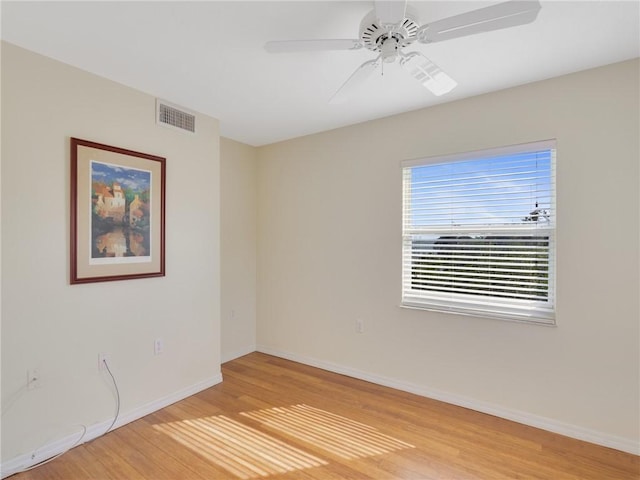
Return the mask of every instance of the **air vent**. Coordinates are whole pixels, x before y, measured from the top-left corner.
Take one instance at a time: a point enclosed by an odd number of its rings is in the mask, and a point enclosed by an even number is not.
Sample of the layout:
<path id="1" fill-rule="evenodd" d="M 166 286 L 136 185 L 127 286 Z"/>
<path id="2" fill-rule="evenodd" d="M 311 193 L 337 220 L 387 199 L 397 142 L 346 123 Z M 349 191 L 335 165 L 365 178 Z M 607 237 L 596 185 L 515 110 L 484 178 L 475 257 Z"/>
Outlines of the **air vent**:
<path id="1" fill-rule="evenodd" d="M 161 125 L 172 128 L 191 133 L 195 133 L 195 115 L 187 111 L 181 107 L 178 107 L 162 100 L 157 99 L 156 104 L 156 122 Z"/>

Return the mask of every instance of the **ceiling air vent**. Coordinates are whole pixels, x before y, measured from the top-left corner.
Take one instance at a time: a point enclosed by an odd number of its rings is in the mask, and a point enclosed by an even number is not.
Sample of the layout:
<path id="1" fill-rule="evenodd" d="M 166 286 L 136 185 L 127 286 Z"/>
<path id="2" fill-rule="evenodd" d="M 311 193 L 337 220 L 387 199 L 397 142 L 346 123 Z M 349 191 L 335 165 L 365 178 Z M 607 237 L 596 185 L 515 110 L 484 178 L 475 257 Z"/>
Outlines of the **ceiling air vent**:
<path id="1" fill-rule="evenodd" d="M 161 125 L 172 128 L 191 133 L 195 133 L 195 115 L 187 111 L 181 107 L 178 107 L 162 100 L 156 99 L 156 122 Z"/>

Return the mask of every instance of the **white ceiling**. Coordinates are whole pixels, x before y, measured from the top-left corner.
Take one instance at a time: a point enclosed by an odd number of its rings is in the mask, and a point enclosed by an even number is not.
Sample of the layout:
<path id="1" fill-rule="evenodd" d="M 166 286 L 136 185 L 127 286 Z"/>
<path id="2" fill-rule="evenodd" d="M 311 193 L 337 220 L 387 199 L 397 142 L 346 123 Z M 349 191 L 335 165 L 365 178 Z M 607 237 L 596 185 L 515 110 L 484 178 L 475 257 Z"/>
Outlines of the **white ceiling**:
<path id="1" fill-rule="evenodd" d="M 373 1 L 275 2 L 271 1 L 195 2 L 2 2 L 2 39 L 220 120 L 221 135 L 256 146 L 395 114 L 628 59 L 640 56 L 640 1 L 544 1 L 537 19 L 533 24 L 427 45 L 410 46 L 408 50 L 420 50 L 456 80 L 459 87 L 443 97 L 435 97 L 396 65 L 385 65 L 384 76 L 374 76 L 344 105 L 329 105 L 328 99 L 360 64 L 376 56 L 367 50 L 277 54 L 267 54 L 262 47 L 267 40 L 319 38 L 357 38 L 361 18 L 373 8 Z M 498 2 L 484 1 L 410 1 L 422 24 Z"/>

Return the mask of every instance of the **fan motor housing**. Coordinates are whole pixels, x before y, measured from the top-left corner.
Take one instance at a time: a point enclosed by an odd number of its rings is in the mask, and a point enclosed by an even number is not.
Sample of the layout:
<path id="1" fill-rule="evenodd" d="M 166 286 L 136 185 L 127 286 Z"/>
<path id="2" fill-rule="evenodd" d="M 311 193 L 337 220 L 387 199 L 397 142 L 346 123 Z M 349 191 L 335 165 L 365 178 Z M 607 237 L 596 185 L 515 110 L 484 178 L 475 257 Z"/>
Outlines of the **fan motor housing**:
<path id="1" fill-rule="evenodd" d="M 416 40 L 416 36 L 419 26 L 416 16 L 407 8 L 404 19 L 399 24 L 391 26 L 383 25 L 379 24 L 375 10 L 366 15 L 363 19 L 360 25 L 360 38 L 366 48 L 373 51 L 380 52 L 382 46 L 387 40 L 391 39 L 397 44 L 397 48 L 401 48 L 410 44 Z"/>

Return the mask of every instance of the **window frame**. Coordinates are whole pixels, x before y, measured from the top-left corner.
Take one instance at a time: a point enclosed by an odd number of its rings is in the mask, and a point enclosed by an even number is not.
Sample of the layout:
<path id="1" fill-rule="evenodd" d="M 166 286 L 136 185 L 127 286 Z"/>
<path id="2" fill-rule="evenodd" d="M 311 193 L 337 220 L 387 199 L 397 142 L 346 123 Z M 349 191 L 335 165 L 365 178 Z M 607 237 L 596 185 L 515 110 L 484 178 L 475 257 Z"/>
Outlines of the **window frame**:
<path id="1" fill-rule="evenodd" d="M 557 195 L 556 180 L 556 165 L 557 143 L 554 139 L 467 152 L 448 155 L 441 155 L 402 161 L 402 269 L 401 288 L 402 296 L 400 306 L 406 308 L 452 313 L 552 326 L 556 326 L 556 288 L 557 278 L 556 238 L 557 226 L 556 203 Z M 466 161 L 481 160 L 509 155 L 522 154 L 550 149 L 550 191 L 551 199 L 549 224 L 545 226 L 536 223 L 535 230 L 530 226 L 515 224 L 510 225 L 448 226 L 414 226 L 410 224 L 411 204 L 411 169 L 417 167 Z M 413 242 L 418 235 L 457 235 L 497 235 L 527 235 L 548 237 L 548 284 L 546 301 L 541 301 L 500 298 L 496 296 L 451 292 L 447 293 L 411 288 L 414 269 L 412 265 L 414 250 Z"/>

